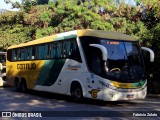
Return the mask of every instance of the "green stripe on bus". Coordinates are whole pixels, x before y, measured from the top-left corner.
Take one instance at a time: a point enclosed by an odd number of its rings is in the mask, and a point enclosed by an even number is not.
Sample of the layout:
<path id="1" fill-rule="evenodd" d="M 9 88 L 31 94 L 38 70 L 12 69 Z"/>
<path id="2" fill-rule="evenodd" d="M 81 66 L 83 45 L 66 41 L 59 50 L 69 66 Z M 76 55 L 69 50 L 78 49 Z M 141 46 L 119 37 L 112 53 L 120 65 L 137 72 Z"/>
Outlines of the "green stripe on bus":
<path id="1" fill-rule="evenodd" d="M 72 38 L 76 38 L 78 36 L 74 35 L 67 35 L 69 36 L 65 36 L 54 38 L 54 41 L 62 40 Z"/>
<path id="2" fill-rule="evenodd" d="M 46 86 L 50 86 L 54 84 L 56 81 L 61 71 L 66 60 L 67 59 L 56 59 L 54 60 L 45 60 L 44 66 L 43 67 L 40 73 L 39 78 L 36 83 L 38 85 Z"/>
<path id="3" fill-rule="evenodd" d="M 132 86 L 137 87 L 142 87 L 146 82 L 146 80 L 143 80 L 143 81 L 135 83 L 132 83 Z"/>

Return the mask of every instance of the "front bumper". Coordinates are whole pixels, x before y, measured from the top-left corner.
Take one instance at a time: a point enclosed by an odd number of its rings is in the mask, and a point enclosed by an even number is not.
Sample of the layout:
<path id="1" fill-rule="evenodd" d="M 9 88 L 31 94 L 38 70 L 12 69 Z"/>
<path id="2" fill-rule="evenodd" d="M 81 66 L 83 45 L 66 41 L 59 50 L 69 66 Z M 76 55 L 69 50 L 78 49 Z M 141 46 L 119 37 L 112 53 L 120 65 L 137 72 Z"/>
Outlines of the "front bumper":
<path id="1" fill-rule="evenodd" d="M 124 91 L 123 93 L 123 91 L 119 91 L 111 89 L 105 89 L 103 92 L 103 100 L 106 101 L 112 101 L 127 100 L 142 99 L 144 99 L 146 97 L 147 93 L 147 87 L 146 87 L 142 89 L 141 89 L 138 91 L 134 91 L 131 89 L 127 91 L 129 92 Z"/>

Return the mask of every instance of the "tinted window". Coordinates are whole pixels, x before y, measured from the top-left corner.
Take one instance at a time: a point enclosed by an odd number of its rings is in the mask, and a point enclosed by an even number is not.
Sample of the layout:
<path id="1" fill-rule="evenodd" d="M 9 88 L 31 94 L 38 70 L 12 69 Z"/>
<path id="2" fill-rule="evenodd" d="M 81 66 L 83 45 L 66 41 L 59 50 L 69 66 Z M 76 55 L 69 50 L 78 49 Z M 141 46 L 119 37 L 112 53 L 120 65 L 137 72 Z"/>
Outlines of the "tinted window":
<path id="1" fill-rule="evenodd" d="M 8 61 L 12 61 L 12 50 L 8 50 L 7 53 L 7 59 Z"/>
<path id="2" fill-rule="evenodd" d="M 52 59 L 60 59 L 67 58 L 75 60 L 79 62 L 82 62 L 80 55 L 79 49 L 75 38 L 71 39 L 69 39 L 61 41 L 52 42 L 43 44 L 35 45 L 23 48 L 19 48 L 11 50 L 9 51 L 13 51 L 11 53 L 11 57 L 12 61 L 29 60 L 35 60 Z"/>

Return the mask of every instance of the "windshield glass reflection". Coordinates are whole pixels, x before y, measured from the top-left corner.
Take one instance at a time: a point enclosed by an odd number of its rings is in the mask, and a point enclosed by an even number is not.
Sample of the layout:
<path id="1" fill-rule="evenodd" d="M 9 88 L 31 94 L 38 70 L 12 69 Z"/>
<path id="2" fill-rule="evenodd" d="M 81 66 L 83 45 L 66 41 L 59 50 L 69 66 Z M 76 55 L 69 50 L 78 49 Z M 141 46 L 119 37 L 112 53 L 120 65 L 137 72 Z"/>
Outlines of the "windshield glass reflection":
<path id="1" fill-rule="evenodd" d="M 129 41 L 117 40 L 113 40 L 95 37 L 87 36 L 82 36 L 84 37 L 80 37 L 80 39 L 84 53 L 85 58 L 87 66 L 89 71 L 102 77 L 107 79 L 120 82 L 124 82 L 128 83 L 133 82 L 138 82 L 145 79 L 145 77 L 144 72 L 145 72 L 144 68 L 143 61 L 140 49 L 137 41 Z M 102 51 L 98 48 L 90 46 L 92 44 L 96 44 L 101 45 L 105 47 L 107 51 L 107 59 L 106 61 L 102 59 Z"/>
<path id="2" fill-rule="evenodd" d="M 144 75 L 144 68 L 142 60 L 142 56 L 141 56 L 139 47 L 138 47 L 137 43 L 131 42 L 123 42 L 115 41 L 105 40 L 101 40 L 101 45 L 105 46 L 107 50 L 108 54 L 107 66 L 108 68 L 107 76 L 111 79 L 117 79 L 122 80 L 126 82 L 130 82 L 134 80 L 138 80 L 143 79 Z"/>

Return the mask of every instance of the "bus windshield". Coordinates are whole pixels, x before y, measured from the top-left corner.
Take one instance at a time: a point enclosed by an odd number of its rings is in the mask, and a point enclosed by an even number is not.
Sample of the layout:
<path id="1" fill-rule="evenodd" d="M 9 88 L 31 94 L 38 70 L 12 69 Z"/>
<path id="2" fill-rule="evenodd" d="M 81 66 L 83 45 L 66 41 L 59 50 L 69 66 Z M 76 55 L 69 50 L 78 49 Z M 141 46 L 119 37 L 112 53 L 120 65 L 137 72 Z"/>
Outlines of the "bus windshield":
<path id="1" fill-rule="evenodd" d="M 130 83 L 131 82 L 137 82 L 145 79 L 145 73 L 143 61 L 140 49 L 137 41 L 112 40 L 94 37 L 80 37 L 82 45 L 84 51 L 89 70 L 105 78 L 115 81 Z M 91 44 L 99 44 L 105 47 L 107 51 L 107 59 L 106 61 L 102 60 L 102 51 L 99 49 L 94 47 L 88 46 Z"/>
<path id="2" fill-rule="evenodd" d="M 100 44 L 104 46 L 107 50 L 108 54 L 107 65 L 108 69 L 107 76 L 111 79 L 118 79 L 127 82 L 131 82 L 144 79 L 144 67 L 141 54 L 140 55 L 140 50 L 137 43 L 135 42 L 130 42 L 118 41 L 104 40 L 100 40 Z"/>

